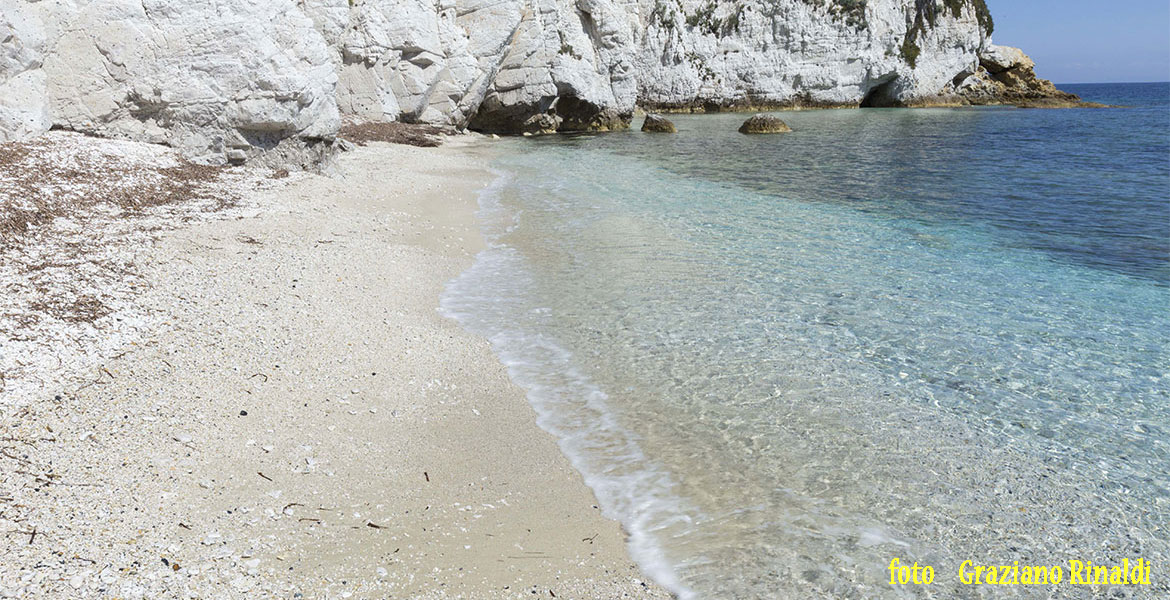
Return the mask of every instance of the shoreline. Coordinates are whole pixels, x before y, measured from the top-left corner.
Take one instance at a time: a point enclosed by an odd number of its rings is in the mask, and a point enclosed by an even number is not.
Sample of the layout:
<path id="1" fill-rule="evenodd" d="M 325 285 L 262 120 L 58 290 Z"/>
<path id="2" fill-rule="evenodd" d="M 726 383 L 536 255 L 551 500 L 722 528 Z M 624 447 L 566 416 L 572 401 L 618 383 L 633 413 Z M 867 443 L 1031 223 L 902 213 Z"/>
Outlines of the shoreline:
<path id="1" fill-rule="evenodd" d="M 569 463 L 487 344 L 437 312 L 442 286 L 469 266 L 482 244 L 475 215 L 477 190 L 489 181 L 484 145 L 462 136 L 434 149 L 375 143 L 340 155 L 334 177 L 295 173 L 280 181 L 241 181 L 241 206 L 158 231 L 152 241 L 110 248 L 133 255 L 137 284 L 102 290 L 111 312 L 86 325 L 101 340 L 103 326 L 130 329 L 119 346 L 42 369 L 40 386 L 7 380 L 2 425 L 14 459 L 2 460 L 0 518 L 11 553 L 0 568 L 0 597 L 233 597 L 240 594 L 259 597 L 670 598 L 641 574 L 628 556 L 620 525 L 602 516 L 592 493 Z"/>

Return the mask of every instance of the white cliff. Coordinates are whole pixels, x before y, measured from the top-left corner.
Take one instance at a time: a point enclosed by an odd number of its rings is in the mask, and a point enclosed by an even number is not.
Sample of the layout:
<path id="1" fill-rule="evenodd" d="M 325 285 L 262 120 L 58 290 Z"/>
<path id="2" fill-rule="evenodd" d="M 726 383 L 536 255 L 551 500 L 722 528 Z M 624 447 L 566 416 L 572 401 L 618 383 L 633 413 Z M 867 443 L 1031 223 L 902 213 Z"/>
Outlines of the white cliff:
<path id="1" fill-rule="evenodd" d="M 402 120 L 509 133 L 624 129 L 636 107 L 686 110 L 993 102 L 1014 85 L 1037 88 L 1031 68 L 1000 68 L 1002 50 L 990 44 L 991 21 L 983 0 L 251 0 L 0 0 L 0 139 L 25 137 L 51 125 L 95 134 L 166 143 L 208 163 L 261 157 L 274 162 L 309 164 L 328 154 L 342 116 L 358 120 Z"/>
<path id="2" fill-rule="evenodd" d="M 291 0 L 230 1 L 224 0 L 46 0 L 28 4 L 39 12 L 50 39 L 42 68 L 47 78 L 47 98 L 54 126 L 88 133 L 168 144 L 189 156 L 213 162 L 264 155 L 288 162 L 312 162 L 319 154 L 320 142 L 332 139 L 341 123 L 335 97 L 337 74 L 327 45 L 311 19 Z"/>
<path id="3" fill-rule="evenodd" d="M 51 125 L 45 92 L 46 88 L 46 75 L 42 67 L 45 40 L 40 22 L 19 0 L 0 0 L 0 142 L 30 137 L 48 130 Z"/>
<path id="4" fill-rule="evenodd" d="M 963 2 L 957 16 L 940 5 L 921 10 L 914 1 L 872 0 L 851 11 L 834 10 L 834 2 L 749 0 L 715 3 L 702 0 L 657 0 L 643 19 L 645 32 L 637 59 L 642 101 L 666 107 L 741 106 L 858 106 L 875 90 L 889 103 L 908 103 L 934 96 L 961 71 L 973 69 L 979 52 L 990 36 L 980 24 L 974 2 Z M 911 31 L 917 54 L 910 60 L 903 48 Z M 923 15 L 924 10 L 937 11 L 932 20 Z"/>

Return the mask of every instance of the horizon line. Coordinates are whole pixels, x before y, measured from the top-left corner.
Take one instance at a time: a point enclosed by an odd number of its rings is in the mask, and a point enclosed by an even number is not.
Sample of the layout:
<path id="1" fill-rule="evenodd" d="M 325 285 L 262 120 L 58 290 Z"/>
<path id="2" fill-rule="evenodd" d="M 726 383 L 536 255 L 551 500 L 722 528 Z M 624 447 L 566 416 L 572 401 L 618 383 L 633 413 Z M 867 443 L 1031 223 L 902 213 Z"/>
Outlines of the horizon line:
<path id="1" fill-rule="evenodd" d="M 1162 81 L 1103 81 L 1093 82 L 1089 81 L 1073 82 L 1060 82 L 1055 85 L 1089 85 L 1118 84 L 1131 83 L 1129 84 L 1142 83 L 1149 84 L 1166 83 L 1170 83 L 1170 80 L 1164 80 Z"/>

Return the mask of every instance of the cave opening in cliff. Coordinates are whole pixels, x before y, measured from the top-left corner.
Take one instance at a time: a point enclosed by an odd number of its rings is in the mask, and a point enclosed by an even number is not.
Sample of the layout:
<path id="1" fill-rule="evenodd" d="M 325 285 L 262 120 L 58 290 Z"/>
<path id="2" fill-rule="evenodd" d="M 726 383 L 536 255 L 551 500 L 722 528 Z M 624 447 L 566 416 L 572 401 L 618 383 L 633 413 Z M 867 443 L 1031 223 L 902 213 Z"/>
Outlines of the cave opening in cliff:
<path id="1" fill-rule="evenodd" d="M 861 108 L 878 107 L 889 107 L 898 105 L 898 101 L 895 98 L 893 85 L 897 79 L 891 79 L 872 88 L 866 93 L 860 104 Z"/>

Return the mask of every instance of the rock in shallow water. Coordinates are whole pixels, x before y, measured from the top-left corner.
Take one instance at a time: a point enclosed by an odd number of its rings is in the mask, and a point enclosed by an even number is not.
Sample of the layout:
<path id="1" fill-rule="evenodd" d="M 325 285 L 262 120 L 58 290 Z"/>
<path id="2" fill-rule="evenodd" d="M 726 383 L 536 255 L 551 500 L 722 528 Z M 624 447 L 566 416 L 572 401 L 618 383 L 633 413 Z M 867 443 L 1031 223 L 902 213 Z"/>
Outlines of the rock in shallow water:
<path id="1" fill-rule="evenodd" d="M 671 121 L 657 114 L 647 114 L 640 131 L 646 132 L 667 133 L 676 133 L 677 129 Z"/>
<path id="2" fill-rule="evenodd" d="M 792 131 L 790 127 L 784 122 L 778 118 L 770 115 L 761 114 L 757 114 L 746 120 L 741 126 L 738 131 L 744 134 L 764 134 L 783 133 Z"/>

